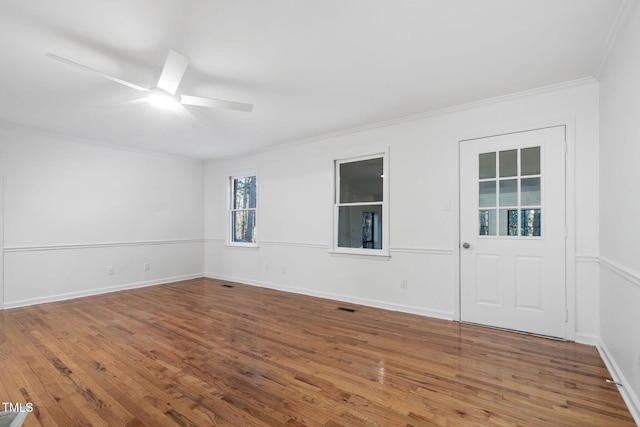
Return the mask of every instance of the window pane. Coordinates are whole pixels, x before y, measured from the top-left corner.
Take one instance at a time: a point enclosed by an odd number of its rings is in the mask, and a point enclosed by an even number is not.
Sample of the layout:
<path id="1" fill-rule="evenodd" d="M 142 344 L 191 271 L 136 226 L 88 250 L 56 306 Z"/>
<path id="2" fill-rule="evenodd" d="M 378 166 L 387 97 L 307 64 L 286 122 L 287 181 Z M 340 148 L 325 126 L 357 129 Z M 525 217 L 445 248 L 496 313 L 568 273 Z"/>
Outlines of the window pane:
<path id="1" fill-rule="evenodd" d="M 489 182 L 479 182 L 479 207 L 496 207 L 496 181 L 491 181 Z"/>
<path id="2" fill-rule="evenodd" d="M 370 202 L 375 201 L 383 201 L 383 157 L 373 159 L 339 164 L 340 192 L 340 198 L 339 203 Z"/>
<path id="3" fill-rule="evenodd" d="M 256 218 L 254 210 L 232 211 L 232 242 L 251 243 L 256 243 Z"/>
<path id="4" fill-rule="evenodd" d="M 378 205 L 367 205 L 363 206 L 343 206 L 339 207 L 338 246 L 348 248 L 382 249 L 382 206 Z"/>
<path id="5" fill-rule="evenodd" d="M 500 236 L 518 236 L 518 209 L 500 209 L 499 220 Z"/>
<path id="6" fill-rule="evenodd" d="M 479 179 L 487 179 L 496 177 L 496 152 L 490 153 L 479 154 Z"/>
<path id="7" fill-rule="evenodd" d="M 506 180 L 500 181 L 500 196 L 500 206 L 517 206 L 517 180 Z"/>
<path id="8" fill-rule="evenodd" d="M 524 209 L 521 213 L 522 235 L 525 236 L 541 236 L 541 209 Z"/>
<path id="9" fill-rule="evenodd" d="M 248 176 L 250 177 L 234 178 L 233 189 L 234 194 L 233 201 L 233 209 L 252 209 L 256 207 L 256 176 Z"/>
<path id="10" fill-rule="evenodd" d="M 506 177 L 517 176 L 517 150 L 510 150 L 506 151 L 499 151 L 499 161 L 500 177 Z"/>
<path id="11" fill-rule="evenodd" d="M 525 206 L 530 205 L 541 205 L 541 199 L 540 178 L 527 178 L 521 180 L 521 205 Z"/>
<path id="12" fill-rule="evenodd" d="M 535 175 L 540 174 L 540 147 L 532 147 L 532 148 L 521 149 L 521 175 Z"/>
<path id="13" fill-rule="evenodd" d="M 479 210 L 479 235 L 496 235 L 496 209 L 490 210 Z"/>

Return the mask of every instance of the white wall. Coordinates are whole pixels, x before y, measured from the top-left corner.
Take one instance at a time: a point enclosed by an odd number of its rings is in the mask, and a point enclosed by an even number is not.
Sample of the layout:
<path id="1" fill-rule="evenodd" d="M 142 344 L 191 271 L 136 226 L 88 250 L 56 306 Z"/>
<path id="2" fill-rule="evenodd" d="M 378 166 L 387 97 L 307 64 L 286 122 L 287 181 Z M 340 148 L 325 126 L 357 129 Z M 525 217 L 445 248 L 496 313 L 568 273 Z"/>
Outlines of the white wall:
<path id="1" fill-rule="evenodd" d="M 203 162 L 138 152 L 12 129 L 0 129 L 0 151 L 4 173 L 3 199 L 4 213 L 4 304 L 6 308 L 158 283 L 203 275 Z M 107 275 L 107 266 L 114 266 L 114 275 Z M 148 272 L 143 269 L 145 263 L 151 264 Z"/>
<path id="2" fill-rule="evenodd" d="M 600 208 L 601 313 L 600 347 L 624 385 L 621 390 L 638 422 L 640 422 L 640 313 L 640 228 L 637 223 L 640 215 L 640 6 L 634 0 L 627 19 L 600 77 L 601 84 L 600 107 L 601 111 L 600 186 L 601 199 Z"/>
<path id="3" fill-rule="evenodd" d="M 3 163 L 1 153 L 0 154 L 0 248 L 4 248 L 4 206 L 3 201 L 4 176 Z M 4 306 L 4 256 L 0 257 L 0 311 Z"/>
<path id="4" fill-rule="evenodd" d="M 205 166 L 205 271 L 208 276 L 230 279 L 252 284 L 450 319 L 457 317 L 458 259 L 458 165 L 458 140 L 550 124 L 567 123 L 570 129 L 568 177 L 571 222 L 569 252 L 577 256 L 569 260 L 570 301 L 572 338 L 594 343 L 598 332 L 598 281 L 592 270 L 597 264 L 598 242 L 598 86 L 593 80 L 486 102 L 433 115 L 328 137 L 239 158 L 208 161 Z M 384 147 L 390 148 L 390 258 L 360 257 L 331 254 L 333 160 L 374 151 Z M 248 171 L 259 171 L 259 249 L 226 247 L 228 176 Z M 402 289 L 402 280 L 408 280 L 408 289 Z"/>

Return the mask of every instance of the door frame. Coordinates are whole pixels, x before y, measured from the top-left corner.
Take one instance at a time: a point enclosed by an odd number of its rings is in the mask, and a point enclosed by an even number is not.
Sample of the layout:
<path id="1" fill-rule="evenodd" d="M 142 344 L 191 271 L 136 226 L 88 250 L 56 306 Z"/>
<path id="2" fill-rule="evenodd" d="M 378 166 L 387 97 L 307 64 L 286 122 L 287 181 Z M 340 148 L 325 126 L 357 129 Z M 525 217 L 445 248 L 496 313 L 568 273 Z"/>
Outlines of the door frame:
<path id="1" fill-rule="evenodd" d="M 460 143 L 465 141 L 536 130 L 552 127 L 565 126 L 566 155 L 565 160 L 565 213 L 567 237 L 565 241 L 565 277 L 567 318 L 566 339 L 570 341 L 576 341 L 576 277 L 575 254 L 575 223 L 576 213 L 575 192 L 576 188 L 575 173 L 575 117 L 565 117 L 551 120 L 510 124 L 503 127 L 480 129 L 462 132 L 455 140 L 454 153 L 455 158 L 453 172 L 453 180 L 456 193 L 453 201 L 452 212 L 454 216 L 455 231 L 454 252 L 454 283 L 458 283 L 454 288 L 454 320 L 461 321 L 461 241 L 460 222 L 461 218 L 460 187 Z"/>

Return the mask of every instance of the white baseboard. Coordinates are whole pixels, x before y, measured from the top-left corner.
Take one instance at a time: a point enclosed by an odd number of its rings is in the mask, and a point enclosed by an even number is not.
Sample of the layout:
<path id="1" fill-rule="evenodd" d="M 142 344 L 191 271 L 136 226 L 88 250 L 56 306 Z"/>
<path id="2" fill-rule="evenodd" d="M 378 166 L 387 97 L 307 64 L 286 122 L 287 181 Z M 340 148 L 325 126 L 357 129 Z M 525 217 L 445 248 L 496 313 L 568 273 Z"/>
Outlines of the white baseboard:
<path id="1" fill-rule="evenodd" d="M 598 340 L 597 347 L 602 359 L 604 362 L 612 377 L 611 379 L 619 384 L 617 387 L 633 418 L 637 425 L 640 425 L 640 402 L 637 396 L 632 389 L 628 381 L 622 373 L 615 360 L 611 355 L 606 346 L 601 340 Z"/>
<path id="2" fill-rule="evenodd" d="M 124 284 L 111 287 L 98 288 L 82 291 L 60 294 L 37 298 L 27 299 L 5 303 L 3 309 L 8 309 L 66 300 L 120 291 L 170 283 L 180 281 L 204 277 L 204 273 L 198 273 L 164 278 L 147 281 Z"/>
<path id="3" fill-rule="evenodd" d="M 576 343 L 584 344 L 587 345 L 596 346 L 598 345 L 599 337 L 598 335 L 581 333 L 576 333 L 575 340 Z"/>
<path id="4" fill-rule="evenodd" d="M 450 312 L 436 310 L 426 309 L 419 307 L 391 303 L 369 299 L 352 297 L 344 295 L 324 292 L 301 288 L 296 288 L 272 283 L 249 280 L 243 278 L 205 273 L 205 277 L 213 279 L 224 280 L 254 286 L 282 291 L 310 296 L 372 307 L 401 312 L 448 320 L 454 320 L 454 313 Z"/>

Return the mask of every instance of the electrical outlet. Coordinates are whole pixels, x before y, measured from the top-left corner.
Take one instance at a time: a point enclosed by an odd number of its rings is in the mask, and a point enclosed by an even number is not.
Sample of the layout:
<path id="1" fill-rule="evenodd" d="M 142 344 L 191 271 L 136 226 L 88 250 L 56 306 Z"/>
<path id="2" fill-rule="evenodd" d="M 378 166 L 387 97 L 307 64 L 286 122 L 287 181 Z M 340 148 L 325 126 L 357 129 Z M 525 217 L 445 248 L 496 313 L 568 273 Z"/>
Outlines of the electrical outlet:
<path id="1" fill-rule="evenodd" d="M 107 269 L 107 274 L 110 275 L 114 275 L 115 273 L 114 267 L 112 266 L 108 266 Z"/>
<path id="2" fill-rule="evenodd" d="M 144 263 L 144 271 L 149 271 L 150 269 L 150 263 Z"/>
<path id="3" fill-rule="evenodd" d="M 402 283 L 401 285 L 402 289 L 407 289 L 408 287 L 408 281 L 409 280 L 405 279 L 401 281 L 403 282 Z"/>
<path id="4" fill-rule="evenodd" d="M 286 267 L 282 267 L 282 274 L 286 274 Z"/>

